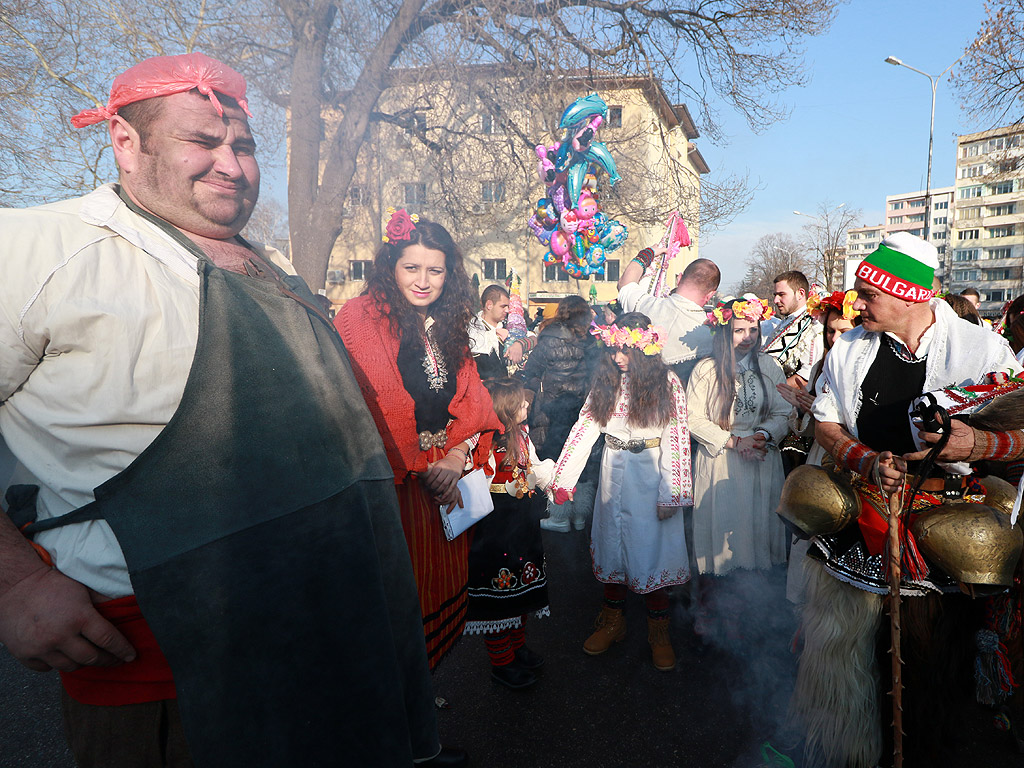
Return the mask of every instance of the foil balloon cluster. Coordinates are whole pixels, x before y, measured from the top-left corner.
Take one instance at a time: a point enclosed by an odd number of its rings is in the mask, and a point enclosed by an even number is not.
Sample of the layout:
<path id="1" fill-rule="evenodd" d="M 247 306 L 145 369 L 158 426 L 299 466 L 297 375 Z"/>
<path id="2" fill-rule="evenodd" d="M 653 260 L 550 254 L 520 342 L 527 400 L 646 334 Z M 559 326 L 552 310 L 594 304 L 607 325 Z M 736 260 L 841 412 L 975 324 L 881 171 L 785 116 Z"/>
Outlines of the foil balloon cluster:
<path id="1" fill-rule="evenodd" d="M 608 174 L 609 184 L 614 185 L 619 179 L 614 160 L 603 143 L 594 141 L 598 129 L 607 117 L 608 107 L 597 93 L 578 99 L 564 111 L 558 126 L 564 131 L 563 139 L 551 145 L 536 145 L 535 150 L 538 160 L 538 175 L 546 187 L 546 194 L 538 202 L 528 222 L 529 228 L 549 250 L 544 257 L 545 264 L 561 264 L 570 277 L 581 278 L 604 273 L 607 254 L 617 249 L 627 240 L 627 228 L 601 211 L 597 191 L 597 176 L 602 171 Z"/>

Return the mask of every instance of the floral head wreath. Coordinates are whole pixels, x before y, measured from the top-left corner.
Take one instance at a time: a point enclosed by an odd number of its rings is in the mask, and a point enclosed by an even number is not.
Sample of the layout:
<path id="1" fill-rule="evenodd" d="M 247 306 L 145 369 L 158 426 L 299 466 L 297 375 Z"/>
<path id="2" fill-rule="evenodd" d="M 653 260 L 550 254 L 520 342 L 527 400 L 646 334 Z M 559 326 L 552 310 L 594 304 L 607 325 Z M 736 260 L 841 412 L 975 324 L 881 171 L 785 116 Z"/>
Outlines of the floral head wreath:
<path id="1" fill-rule="evenodd" d="M 759 322 L 769 319 L 774 313 L 772 307 L 764 300 L 758 298 L 748 299 L 728 299 L 719 303 L 711 312 L 707 313 L 706 325 L 710 326 L 714 329 L 720 326 L 725 326 L 735 317 L 754 322 Z"/>
<path id="2" fill-rule="evenodd" d="M 652 325 L 645 328 L 635 328 L 619 327 L 615 325 L 601 326 L 596 324 L 591 326 L 591 334 L 595 336 L 600 343 L 608 347 L 631 347 L 641 350 L 644 354 L 649 356 L 659 354 L 664 346 L 662 330 Z"/>
<path id="3" fill-rule="evenodd" d="M 853 290 L 845 291 L 836 291 L 829 295 L 824 297 L 813 295 L 807 300 L 807 310 L 815 320 L 819 320 L 827 311 L 832 310 L 840 314 L 845 319 L 851 321 L 861 313 L 853 309 L 853 305 L 857 298 L 857 292 Z"/>
<path id="4" fill-rule="evenodd" d="M 382 241 L 386 243 L 394 243 L 411 239 L 411 233 L 415 228 L 415 224 L 419 222 L 419 216 L 415 214 L 408 214 L 405 209 L 396 209 L 389 206 L 386 210 L 390 217 L 385 226 L 385 233 L 382 237 Z"/>

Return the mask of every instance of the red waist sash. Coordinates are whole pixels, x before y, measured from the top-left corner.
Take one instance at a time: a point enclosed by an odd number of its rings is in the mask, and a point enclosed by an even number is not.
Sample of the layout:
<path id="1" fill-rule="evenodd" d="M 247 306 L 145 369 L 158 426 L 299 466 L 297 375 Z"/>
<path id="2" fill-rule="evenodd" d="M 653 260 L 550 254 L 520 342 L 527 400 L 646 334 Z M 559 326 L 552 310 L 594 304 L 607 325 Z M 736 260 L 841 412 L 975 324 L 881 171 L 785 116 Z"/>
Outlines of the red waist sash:
<path id="1" fill-rule="evenodd" d="M 60 672 L 62 683 L 69 696 L 82 704 L 110 706 L 142 703 L 177 698 L 171 670 L 139 608 L 133 595 L 106 602 L 95 604 L 96 610 L 122 633 L 136 650 L 137 656 L 133 662 L 111 667 L 86 666 L 72 672 Z"/>

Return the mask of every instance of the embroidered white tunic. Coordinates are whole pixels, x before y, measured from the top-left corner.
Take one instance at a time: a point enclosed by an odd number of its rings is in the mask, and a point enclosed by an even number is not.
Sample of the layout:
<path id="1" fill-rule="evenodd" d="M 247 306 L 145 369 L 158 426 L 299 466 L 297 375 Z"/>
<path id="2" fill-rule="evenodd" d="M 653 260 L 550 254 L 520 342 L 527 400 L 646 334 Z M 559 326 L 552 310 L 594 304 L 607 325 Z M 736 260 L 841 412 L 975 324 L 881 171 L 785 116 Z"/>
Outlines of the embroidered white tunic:
<path id="1" fill-rule="evenodd" d="M 665 520 L 658 520 L 658 506 L 688 506 L 693 503 L 687 406 L 683 388 L 675 374 L 670 372 L 673 416 L 667 424 L 643 428 L 627 424 L 629 409 L 628 374 L 623 374 L 621 391 L 607 425 L 599 425 L 590 410 L 590 397 L 586 401 L 557 462 L 552 488 L 573 489 L 585 466 L 592 447 L 602 432 L 625 442 L 660 438 L 661 444 L 636 453 L 605 446 L 601 462 L 598 497 L 595 502 L 591 541 L 594 576 L 603 583 L 622 583 L 634 592 L 644 594 L 666 586 L 685 583 L 689 574 L 683 516 L 680 511 Z"/>
<path id="2" fill-rule="evenodd" d="M 750 355 L 739 362 L 731 430 L 722 429 L 712 417 L 716 377 L 712 358 L 698 363 L 690 379 L 687 393 L 691 433 L 699 444 L 694 459 L 694 552 L 700 573 L 724 574 L 735 569 L 765 569 L 786 560 L 786 530 L 776 511 L 784 479 L 780 453 L 775 446 L 788 432 L 787 418 L 791 408 L 774 387 L 785 380 L 782 368 L 774 358 L 761 353 L 759 360 L 770 408 L 764 420 L 759 417 L 764 396 L 756 374 L 750 366 Z M 764 461 L 743 459 L 738 451 L 724 450 L 731 434 L 745 438 L 760 430 L 769 433 L 772 444 Z"/>

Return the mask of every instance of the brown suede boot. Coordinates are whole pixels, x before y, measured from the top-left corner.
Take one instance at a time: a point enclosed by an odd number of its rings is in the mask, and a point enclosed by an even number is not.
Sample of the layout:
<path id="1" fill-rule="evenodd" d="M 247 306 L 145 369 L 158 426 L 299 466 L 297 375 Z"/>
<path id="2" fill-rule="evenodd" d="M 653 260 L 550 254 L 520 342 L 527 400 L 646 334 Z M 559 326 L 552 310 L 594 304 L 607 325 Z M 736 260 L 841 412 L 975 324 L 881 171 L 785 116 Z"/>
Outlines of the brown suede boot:
<path id="1" fill-rule="evenodd" d="M 596 623 L 596 631 L 584 642 L 583 649 L 588 655 L 598 655 L 607 651 L 614 642 L 620 642 L 625 638 L 626 627 L 622 609 L 609 607 L 605 605 L 598 617 Z"/>
<path id="2" fill-rule="evenodd" d="M 660 671 L 670 671 L 674 669 L 676 662 L 676 658 L 669 637 L 669 618 L 652 618 L 648 617 L 649 641 L 651 646 L 653 665 Z"/>

